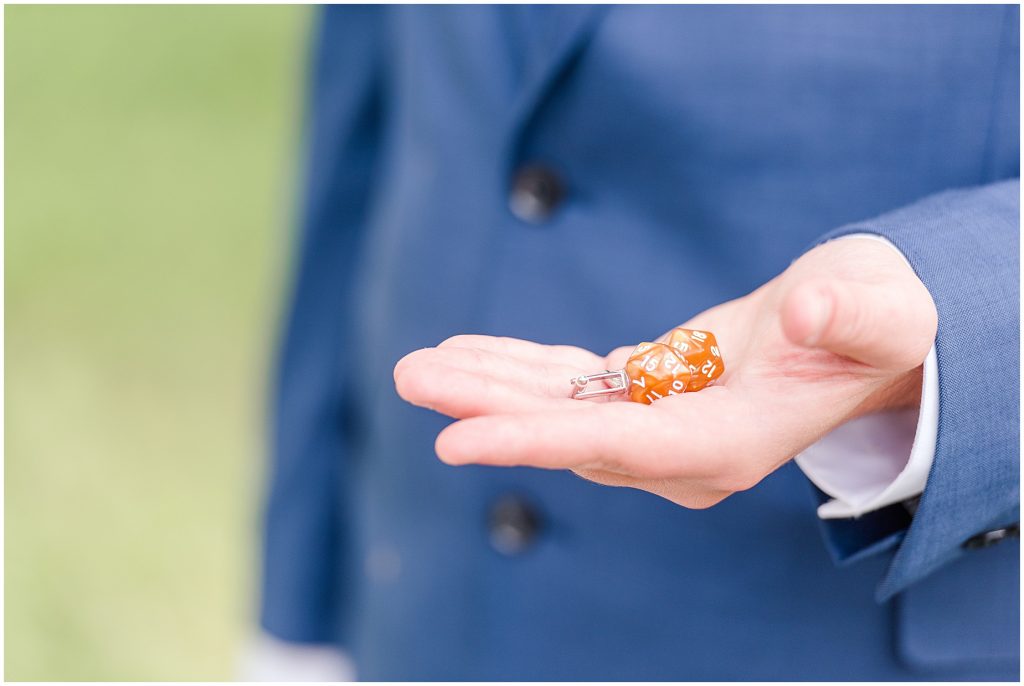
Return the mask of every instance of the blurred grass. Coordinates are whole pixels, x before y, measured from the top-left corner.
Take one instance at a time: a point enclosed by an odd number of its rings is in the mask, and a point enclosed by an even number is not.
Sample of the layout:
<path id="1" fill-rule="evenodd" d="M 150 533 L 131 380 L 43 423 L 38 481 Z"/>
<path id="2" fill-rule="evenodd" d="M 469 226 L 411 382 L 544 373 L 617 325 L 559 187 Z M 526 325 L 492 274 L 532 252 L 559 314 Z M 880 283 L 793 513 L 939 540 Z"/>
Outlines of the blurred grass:
<path id="1" fill-rule="evenodd" d="M 265 374 L 288 245 L 309 10 L 301 7 L 17 6 L 5 9 L 6 526 L 5 677 L 9 680 L 230 679 L 239 645 L 253 614 L 255 502 L 261 479 Z"/>

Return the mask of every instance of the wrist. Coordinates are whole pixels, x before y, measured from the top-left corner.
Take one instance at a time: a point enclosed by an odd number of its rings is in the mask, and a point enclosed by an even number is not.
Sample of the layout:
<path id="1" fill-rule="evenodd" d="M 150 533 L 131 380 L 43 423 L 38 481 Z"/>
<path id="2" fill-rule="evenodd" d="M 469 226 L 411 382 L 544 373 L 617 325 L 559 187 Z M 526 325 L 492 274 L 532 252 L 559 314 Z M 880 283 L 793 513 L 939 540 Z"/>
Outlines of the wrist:
<path id="1" fill-rule="evenodd" d="M 923 384 L 924 364 L 894 377 L 873 393 L 859 406 L 851 418 L 879 412 L 918 408 L 921 402 Z"/>

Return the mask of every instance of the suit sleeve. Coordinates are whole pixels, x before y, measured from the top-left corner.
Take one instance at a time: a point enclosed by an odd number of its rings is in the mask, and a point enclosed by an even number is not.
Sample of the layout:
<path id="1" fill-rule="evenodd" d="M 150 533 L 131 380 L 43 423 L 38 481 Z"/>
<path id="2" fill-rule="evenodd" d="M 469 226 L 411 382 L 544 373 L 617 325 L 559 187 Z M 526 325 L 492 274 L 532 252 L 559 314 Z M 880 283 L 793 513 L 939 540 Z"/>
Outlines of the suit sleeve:
<path id="1" fill-rule="evenodd" d="M 1017 178 L 983 186 L 940 193 L 908 207 L 840 229 L 824 237 L 822 241 L 854 233 L 870 233 L 884 237 L 902 251 L 935 300 L 939 317 L 936 347 L 939 383 L 939 419 L 934 458 L 926 485 L 912 515 L 904 505 L 895 505 L 857 519 L 823 521 L 827 542 L 836 560 L 847 562 L 893 548 L 896 552 L 876 594 L 883 601 L 968 551 L 962 545 L 975 535 L 1019 521 L 1019 182 Z"/>
<path id="2" fill-rule="evenodd" d="M 270 460 L 263 523 L 260 624 L 265 631 L 285 641 L 314 643 L 339 642 L 345 599 L 339 596 L 337 577 L 345 552 L 343 527 L 345 452 L 346 383 L 344 367 L 351 267 L 365 220 L 380 136 L 379 18 L 377 8 L 358 6 L 325 9 L 321 16 L 313 56 L 311 93 L 306 135 L 307 156 L 301 212 L 301 229 L 272 382 L 270 417 Z"/>

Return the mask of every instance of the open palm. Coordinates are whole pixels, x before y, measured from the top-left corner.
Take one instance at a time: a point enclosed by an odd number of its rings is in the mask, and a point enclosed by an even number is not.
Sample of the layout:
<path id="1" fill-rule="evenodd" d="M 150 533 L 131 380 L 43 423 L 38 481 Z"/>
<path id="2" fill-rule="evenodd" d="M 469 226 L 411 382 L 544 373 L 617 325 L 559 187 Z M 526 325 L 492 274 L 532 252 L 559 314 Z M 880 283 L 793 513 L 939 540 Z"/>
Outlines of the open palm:
<path id="1" fill-rule="evenodd" d="M 623 367 L 635 344 L 618 348 L 605 357 L 575 347 L 540 344 L 511 338 L 461 335 L 405 356 L 395 367 L 396 390 L 407 401 L 461 420 L 443 430 L 435 443 L 439 457 L 447 463 L 568 469 L 600 484 L 644 489 L 687 507 L 709 507 L 732 493 L 749 488 L 837 426 L 850 419 L 877 410 L 911 406 L 919 402 L 921 366 L 935 336 L 936 312 L 929 293 L 893 248 L 875 240 L 852 238 L 827 243 L 809 252 L 778 277 L 749 295 L 703 312 L 682 326 L 714 332 L 727 369 L 716 385 L 697 392 L 666 397 L 648 406 L 631 402 L 620 396 L 588 401 L 569 399 L 571 377 Z"/>

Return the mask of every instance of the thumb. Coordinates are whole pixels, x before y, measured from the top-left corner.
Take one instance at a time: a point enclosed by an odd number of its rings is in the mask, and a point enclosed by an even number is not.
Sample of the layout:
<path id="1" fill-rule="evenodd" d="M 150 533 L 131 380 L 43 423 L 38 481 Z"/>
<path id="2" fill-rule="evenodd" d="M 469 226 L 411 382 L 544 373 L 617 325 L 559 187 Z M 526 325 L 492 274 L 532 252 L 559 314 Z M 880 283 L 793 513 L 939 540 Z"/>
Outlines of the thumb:
<path id="1" fill-rule="evenodd" d="M 937 318 L 935 306 L 925 286 L 915 277 L 876 283 L 832 278 L 813 278 L 798 284 L 784 297 L 781 314 L 783 332 L 794 344 L 826 350 L 881 369 L 900 372 L 909 370 L 921 364 L 929 352 L 936 334 Z"/>

